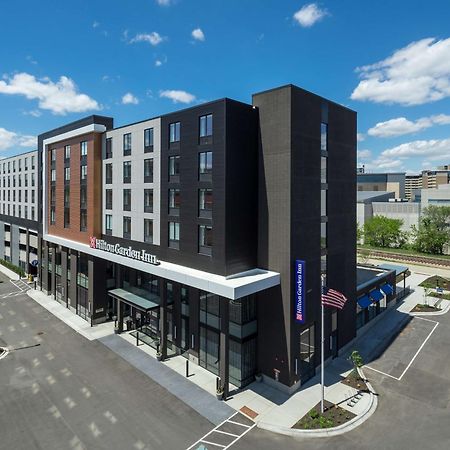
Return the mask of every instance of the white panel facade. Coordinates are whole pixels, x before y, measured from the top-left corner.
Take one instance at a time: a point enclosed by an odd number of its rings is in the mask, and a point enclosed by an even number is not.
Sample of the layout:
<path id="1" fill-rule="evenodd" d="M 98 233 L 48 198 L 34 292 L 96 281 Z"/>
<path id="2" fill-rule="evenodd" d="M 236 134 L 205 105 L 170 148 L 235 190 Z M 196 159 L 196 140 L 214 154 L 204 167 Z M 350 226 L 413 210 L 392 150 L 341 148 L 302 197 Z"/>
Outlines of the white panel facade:
<path id="1" fill-rule="evenodd" d="M 102 229 L 106 235 L 106 215 L 112 215 L 112 236 L 123 238 L 123 217 L 131 217 L 131 240 L 144 242 L 144 219 L 153 219 L 153 244 L 160 245 L 160 155 L 161 157 L 160 137 L 161 119 L 157 118 L 113 130 L 107 132 L 103 147 L 102 196 L 103 200 Z M 144 163 L 145 159 L 153 159 L 153 183 L 144 183 Z M 153 189 L 153 213 L 144 212 L 144 189 Z M 153 151 L 144 153 L 144 130 L 153 128 Z M 123 189 L 131 189 L 131 211 L 123 211 Z M 123 183 L 123 165 L 124 161 L 131 161 L 131 183 Z M 123 144 L 124 140 L 123 136 L 131 132 L 131 155 L 124 156 Z M 112 189 L 112 210 L 106 209 L 106 189 Z M 112 184 L 106 184 L 106 164 L 112 164 Z M 112 158 L 106 158 L 106 142 L 108 138 L 112 138 Z"/>

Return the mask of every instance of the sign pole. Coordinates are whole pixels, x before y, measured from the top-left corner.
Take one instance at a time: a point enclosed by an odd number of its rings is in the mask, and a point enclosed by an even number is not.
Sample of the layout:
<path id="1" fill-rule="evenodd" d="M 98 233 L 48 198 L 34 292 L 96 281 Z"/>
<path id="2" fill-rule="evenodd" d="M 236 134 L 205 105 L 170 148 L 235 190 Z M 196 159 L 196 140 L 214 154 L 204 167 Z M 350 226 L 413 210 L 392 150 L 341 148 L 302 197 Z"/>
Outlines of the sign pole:
<path id="1" fill-rule="evenodd" d="M 324 414 L 324 339 L 324 306 L 322 298 L 324 285 L 324 277 L 325 276 L 321 275 L 321 294 L 320 298 L 321 304 L 321 413 Z"/>

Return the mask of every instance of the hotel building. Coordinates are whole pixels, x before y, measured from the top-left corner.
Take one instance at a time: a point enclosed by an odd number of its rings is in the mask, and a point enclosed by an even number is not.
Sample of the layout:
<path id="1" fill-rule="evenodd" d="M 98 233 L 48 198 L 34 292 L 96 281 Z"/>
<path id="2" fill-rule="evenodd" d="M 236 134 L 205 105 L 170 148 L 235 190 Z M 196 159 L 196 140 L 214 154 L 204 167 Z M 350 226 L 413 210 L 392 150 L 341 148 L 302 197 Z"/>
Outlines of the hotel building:
<path id="1" fill-rule="evenodd" d="M 139 333 L 139 339 L 159 350 L 163 359 L 179 353 L 219 376 L 226 393 L 228 381 L 238 386 L 249 384 L 260 371 L 267 382 L 291 392 L 314 375 L 320 361 L 320 323 L 321 273 L 325 274 L 328 285 L 343 292 L 350 300 L 342 311 L 326 311 L 326 358 L 334 355 L 356 335 L 356 205 L 356 113 L 297 87 L 290 85 L 253 95 L 252 106 L 226 98 L 114 129 L 112 117 L 91 116 L 38 136 L 39 163 L 40 233 L 38 253 L 41 289 L 93 324 L 115 319 L 118 332 Z"/>

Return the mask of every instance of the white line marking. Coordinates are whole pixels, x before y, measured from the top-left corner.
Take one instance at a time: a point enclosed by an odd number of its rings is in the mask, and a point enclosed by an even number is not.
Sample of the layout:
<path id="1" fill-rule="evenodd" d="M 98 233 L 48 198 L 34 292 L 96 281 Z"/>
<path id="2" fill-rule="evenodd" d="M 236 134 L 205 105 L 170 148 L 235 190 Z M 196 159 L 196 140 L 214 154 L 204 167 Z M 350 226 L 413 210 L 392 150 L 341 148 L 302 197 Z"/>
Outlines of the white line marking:
<path id="1" fill-rule="evenodd" d="M 226 447 L 225 446 L 225 450 L 229 448 L 233 445 L 240 439 L 243 437 L 256 426 L 256 423 L 255 423 L 245 431 L 237 438 L 233 441 Z"/>
<path id="2" fill-rule="evenodd" d="M 415 354 L 412 359 L 399 378 L 399 382 L 402 379 L 406 372 L 410 367 L 420 352 L 435 330 L 439 324 L 440 323 L 436 322 L 435 325 Z"/>
<path id="3" fill-rule="evenodd" d="M 434 320 L 429 319 L 417 316 L 414 316 L 415 319 L 418 319 L 434 323 L 440 323 Z"/>
<path id="4" fill-rule="evenodd" d="M 251 426 L 243 424 L 230 420 L 228 420 L 228 422 L 233 424 L 242 426 L 243 427 L 250 428 Z M 231 416 L 234 417 L 234 416 L 235 415 Z"/>
<path id="5" fill-rule="evenodd" d="M 227 432 L 226 432 L 219 430 L 215 429 L 217 430 L 212 430 L 216 433 L 220 433 L 231 436 L 235 437 L 239 437 L 239 435 L 234 434 Z"/>
<path id="6" fill-rule="evenodd" d="M 366 368 L 381 374 L 387 376 L 396 380 L 396 381 L 400 381 L 400 379 L 389 374 L 376 369 L 369 366 L 364 366 L 364 368 Z"/>
<path id="7" fill-rule="evenodd" d="M 218 444 L 204 440 L 203 440 L 199 441 L 199 442 L 208 444 L 224 448 L 228 448 L 223 445 L 222 444 Z"/>

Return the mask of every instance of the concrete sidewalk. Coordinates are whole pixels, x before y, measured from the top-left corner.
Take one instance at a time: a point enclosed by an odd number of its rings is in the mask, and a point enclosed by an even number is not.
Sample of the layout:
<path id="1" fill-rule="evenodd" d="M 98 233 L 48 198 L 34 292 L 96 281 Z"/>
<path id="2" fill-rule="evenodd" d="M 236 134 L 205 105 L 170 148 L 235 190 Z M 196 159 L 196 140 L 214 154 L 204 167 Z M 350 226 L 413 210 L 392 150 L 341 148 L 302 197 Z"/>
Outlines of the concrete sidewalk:
<path id="1" fill-rule="evenodd" d="M 349 398 L 354 398 L 359 391 L 340 382 L 353 369 L 347 357 L 351 351 L 358 350 L 367 364 L 379 356 L 411 318 L 410 312 L 416 304 L 424 302 L 424 290 L 417 285 L 429 276 L 415 273 L 407 279 L 413 291 L 409 296 L 375 319 L 341 356 L 328 363 L 325 372 L 325 399 L 357 415 L 354 419 L 346 424 L 331 430 L 300 430 L 291 428 L 321 400 L 320 375 L 314 377 L 293 395 L 289 396 L 265 383 L 254 382 L 241 390 L 230 384 L 230 395 L 226 402 L 220 402 L 215 397 L 216 376 L 200 366 L 189 364 L 189 377 L 186 379 L 186 359 L 181 356 L 172 357 L 162 362 L 156 361 L 156 350 L 142 343 L 136 347 L 136 338 L 127 333 L 113 335 L 113 323 L 91 326 L 84 320 L 50 297 L 39 291 L 28 290 L 28 295 L 61 320 L 89 340 L 97 339 L 122 357 L 214 423 L 218 423 L 232 414 L 234 410 L 243 411 L 255 421 L 258 427 L 285 434 L 317 437 L 326 435 L 341 434 L 350 430 L 366 420 L 376 410 L 377 398 L 371 391 L 360 393 L 359 400 L 350 406 Z M 444 300 L 441 304 L 444 313 L 450 308 L 450 302 Z"/>

